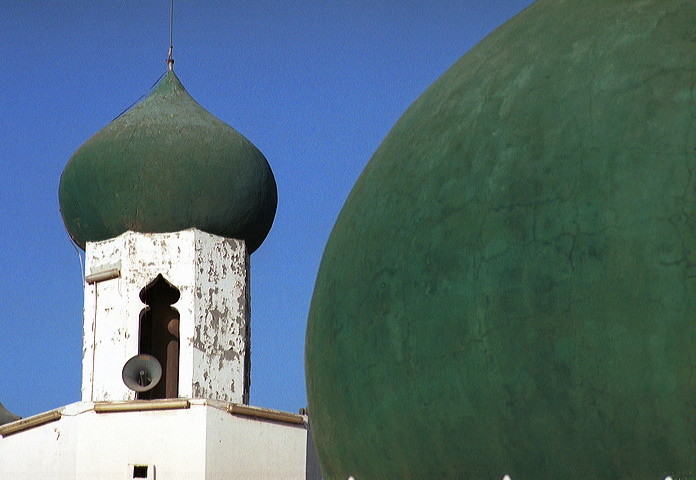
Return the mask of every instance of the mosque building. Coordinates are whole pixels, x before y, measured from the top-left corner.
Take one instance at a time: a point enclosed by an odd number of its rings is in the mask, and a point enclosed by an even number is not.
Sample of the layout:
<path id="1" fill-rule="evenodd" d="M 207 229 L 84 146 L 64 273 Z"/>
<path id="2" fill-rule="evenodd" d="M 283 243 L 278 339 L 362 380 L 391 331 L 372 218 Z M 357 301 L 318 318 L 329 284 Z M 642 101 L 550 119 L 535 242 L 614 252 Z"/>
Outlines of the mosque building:
<path id="1" fill-rule="evenodd" d="M 60 207 L 70 237 L 86 251 L 82 401 L 53 411 L 0 425 L 0 466 L 19 478 L 29 464 L 40 478 L 324 479 L 328 480 L 441 479 L 617 479 L 664 480 L 696 478 L 696 4 L 691 0 L 538 0 L 458 59 L 401 117 L 363 171 L 339 215 L 322 258 L 309 312 L 305 357 L 311 436 L 307 416 L 248 406 L 249 352 L 248 256 L 262 243 L 273 221 L 277 201 L 275 182 L 265 158 L 241 135 L 206 112 L 186 92 L 171 69 L 143 102 L 119 117 L 75 151 L 61 178 Z"/>
<path id="2" fill-rule="evenodd" d="M 85 250 L 84 323 L 81 401 L 22 420 L 5 411 L 0 426 L 0 478 L 94 479 L 319 479 L 306 415 L 249 406 L 250 360 L 249 256 L 261 245 L 272 225 L 277 205 L 276 184 L 270 166 L 260 151 L 243 136 L 200 106 L 183 87 L 171 66 L 147 97 L 94 135 L 73 154 L 63 172 L 58 192 L 63 220 L 72 241 Z"/>

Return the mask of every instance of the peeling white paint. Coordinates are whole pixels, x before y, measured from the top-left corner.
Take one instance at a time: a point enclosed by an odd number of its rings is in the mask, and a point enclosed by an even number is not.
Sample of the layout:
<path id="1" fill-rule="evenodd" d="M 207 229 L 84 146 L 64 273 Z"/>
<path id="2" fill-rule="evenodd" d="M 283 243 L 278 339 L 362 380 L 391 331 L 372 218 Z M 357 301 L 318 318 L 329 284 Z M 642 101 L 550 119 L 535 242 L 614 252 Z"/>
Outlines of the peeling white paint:
<path id="1" fill-rule="evenodd" d="M 138 353 L 140 315 L 145 307 L 139 293 L 160 274 L 180 291 L 180 298 L 173 306 L 180 316 L 179 397 L 202 398 L 240 403 L 248 403 L 249 372 L 247 363 L 249 344 L 249 257 L 244 241 L 214 236 L 194 228 L 174 233 L 156 234 L 125 233 L 118 237 L 100 242 L 88 242 L 86 248 L 86 276 L 119 266 L 121 277 L 85 285 L 83 378 L 82 401 L 126 400 L 135 399 L 135 394 L 124 385 L 121 379 L 121 370 L 127 360 Z"/>

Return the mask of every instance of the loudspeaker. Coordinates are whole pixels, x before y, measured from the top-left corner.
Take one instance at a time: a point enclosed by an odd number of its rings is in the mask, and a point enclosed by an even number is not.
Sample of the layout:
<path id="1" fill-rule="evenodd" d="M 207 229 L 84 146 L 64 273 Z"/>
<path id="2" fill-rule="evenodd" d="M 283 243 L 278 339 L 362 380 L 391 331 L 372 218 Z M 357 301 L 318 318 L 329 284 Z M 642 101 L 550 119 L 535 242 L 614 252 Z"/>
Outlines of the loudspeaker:
<path id="1" fill-rule="evenodd" d="M 128 360 L 124 366 L 122 372 L 122 377 L 123 381 L 128 388 L 137 392 L 144 392 L 153 389 L 159 382 L 162 376 L 162 368 L 160 363 L 155 357 L 145 354 L 139 354 Z"/>

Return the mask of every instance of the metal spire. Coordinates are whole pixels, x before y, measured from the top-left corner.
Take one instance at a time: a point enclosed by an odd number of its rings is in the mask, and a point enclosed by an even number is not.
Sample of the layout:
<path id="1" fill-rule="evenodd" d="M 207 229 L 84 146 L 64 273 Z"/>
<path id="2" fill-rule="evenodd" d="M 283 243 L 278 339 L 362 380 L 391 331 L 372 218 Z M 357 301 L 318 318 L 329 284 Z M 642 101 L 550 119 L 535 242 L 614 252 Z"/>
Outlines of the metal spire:
<path id="1" fill-rule="evenodd" d="M 169 71 L 173 71 L 173 67 L 174 61 L 172 56 L 173 48 L 172 34 L 173 28 L 173 1 L 175 0 L 170 0 L 170 42 L 168 55 L 167 62 Z"/>

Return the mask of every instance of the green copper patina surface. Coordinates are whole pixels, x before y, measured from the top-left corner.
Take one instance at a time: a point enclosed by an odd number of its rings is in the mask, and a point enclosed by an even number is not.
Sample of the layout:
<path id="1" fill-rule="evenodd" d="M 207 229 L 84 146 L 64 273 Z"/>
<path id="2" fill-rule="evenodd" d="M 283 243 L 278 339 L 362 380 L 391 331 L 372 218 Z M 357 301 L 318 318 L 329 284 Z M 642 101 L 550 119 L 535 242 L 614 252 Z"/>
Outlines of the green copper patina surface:
<path id="1" fill-rule="evenodd" d="M 323 257 L 312 300 L 307 331 L 306 360 L 309 405 L 315 442 L 326 479 L 501 479 L 506 473 L 514 480 L 696 478 L 696 3 L 692 0 L 539 0 L 468 52 L 409 108 L 380 146 L 355 185 L 335 225 Z"/>
<path id="2" fill-rule="evenodd" d="M 92 137 L 73 154 L 62 175 L 59 190 L 61 213 L 70 236 L 84 249 L 86 241 L 98 241 L 114 237 L 128 230 L 143 232 L 172 232 L 194 227 L 212 234 L 245 240 L 250 251 L 256 250 L 264 240 L 272 224 L 277 204 L 277 191 L 274 177 L 265 157 L 253 144 L 231 127 L 209 113 L 189 95 L 173 72 L 168 72 L 153 91 L 137 106 L 120 116 Z"/>

